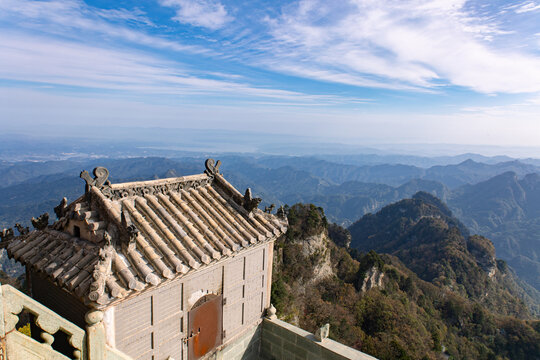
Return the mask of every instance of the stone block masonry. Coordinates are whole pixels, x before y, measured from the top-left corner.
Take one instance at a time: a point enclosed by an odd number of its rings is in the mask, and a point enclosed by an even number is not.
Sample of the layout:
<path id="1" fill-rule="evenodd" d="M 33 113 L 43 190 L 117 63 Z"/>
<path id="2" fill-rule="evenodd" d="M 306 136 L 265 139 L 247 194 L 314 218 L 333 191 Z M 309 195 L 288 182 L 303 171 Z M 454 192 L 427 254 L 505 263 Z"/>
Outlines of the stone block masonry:
<path id="1" fill-rule="evenodd" d="M 314 359 L 333 360 L 351 359 L 364 360 L 376 360 L 376 358 L 339 343 L 330 339 L 325 339 L 321 342 L 316 340 L 314 335 L 293 325 L 277 319 L 270 320 L 264 319 L 262 326 L 260 358 L 267 360 L 310 360 Z"/>
<path id="2" fill-rule="evenodd" d="M 262 325 L 258 324 L 248 329 L 234 339 L 208 358 L 210 360 L 256 360 L 260 359 L 260 349 L 262 329 Z"/>

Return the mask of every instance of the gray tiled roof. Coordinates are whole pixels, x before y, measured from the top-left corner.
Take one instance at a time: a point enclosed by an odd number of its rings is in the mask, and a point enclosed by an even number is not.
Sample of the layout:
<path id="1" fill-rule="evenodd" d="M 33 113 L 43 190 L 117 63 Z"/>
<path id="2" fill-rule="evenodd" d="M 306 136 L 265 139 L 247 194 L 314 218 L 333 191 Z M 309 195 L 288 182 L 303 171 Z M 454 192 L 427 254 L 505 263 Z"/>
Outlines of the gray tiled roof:
<path id="1" fill-rule="evenodd" d="M 200 268 L 261 242 L 268 241 L 284 233 L 287 225 L 285 218 L 261 211 L 256 207 L 261 199 L 252 199 L 250 189 L 243 196 L 218 173 L 219 165 L 208 159 L 205 174 L 149 181 L 113 184 L 107 182 L 108 172 L 105 168 L 95 168 L 93 180 L 87 172 L 80 173 L 87 182 L 87 192 L 68 206 L 65 201 L 55 210 L 59 219 L 50 227 L 14 238 L 7 246 L 8 255 L 35 271 L 41 272 L 59 285 L 82 299 L 92 307 L 104 307 L 117 300 Z M 74 236 L 73 225 L 80 226 L 81 238 Z"/>

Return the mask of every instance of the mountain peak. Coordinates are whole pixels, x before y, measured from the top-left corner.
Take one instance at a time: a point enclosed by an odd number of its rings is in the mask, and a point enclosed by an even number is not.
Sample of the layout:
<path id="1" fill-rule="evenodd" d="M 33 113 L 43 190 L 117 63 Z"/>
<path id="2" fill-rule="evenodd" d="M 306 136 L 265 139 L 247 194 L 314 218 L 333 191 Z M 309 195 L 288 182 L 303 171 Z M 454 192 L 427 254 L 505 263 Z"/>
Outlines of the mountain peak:
<path id="1" fill-rule="evenodd" d="M 469 158 L 469 159 L 466 160 L 458 164 L 458 166 L 463 167 L 472 167 L 477 166 L 483 163 L 477 162 Z"/>
<path id="2" fill-rule="evenodd" d="M 398 257 L 405 265 L 422 279 L 457 292 L 462 296 L 469 297 L 481 302 L 486 301 L 487 306 L 493 306 L 493 301 L 505 301 L 496 284 L 490 280 L 503 281 L 510 281 L 509 286 L 517 287 L 511 280 L 505 280 L 505 270 L 499 275 L 494 247 L 491 241 L 481 236 L 469 236 L 467 228 L 453 216 L 444 203 L 430 194 L 423 192 L 418 192 L 413 199 L 408 199 L 386 206 L 377 213 L 365 216 L 355 223 L 349 228 L 352 238 L 350 247 L 363 251 L 373 250 L 379 253 L 387 253 Z M 526 313 L 524 305 L 515 309 L 515 315 Z M 486 300 L 487 292 L 494 298 Z"/>
<path id="3" fill-rule="evenodd" d="M 412 197 L 413 199 L 420 200 L 424 202 L 434 206 L 438 209 L 445 215 L 450 217 L 453 216 L 451 211 L 446 204 L 441 201 L 440 199 L 433 195 L 427 192 L 423 191 L 419 191 Z"/>

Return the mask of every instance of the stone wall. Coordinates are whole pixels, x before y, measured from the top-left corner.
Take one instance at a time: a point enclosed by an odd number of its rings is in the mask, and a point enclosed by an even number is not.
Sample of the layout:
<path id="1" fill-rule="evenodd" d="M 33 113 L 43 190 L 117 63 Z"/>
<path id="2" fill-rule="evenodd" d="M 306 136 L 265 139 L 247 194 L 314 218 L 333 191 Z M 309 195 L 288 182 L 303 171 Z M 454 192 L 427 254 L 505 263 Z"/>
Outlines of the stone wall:
<path id="1" fill-rule="evenodd" d="M 268 360 L 311 360 L 315 359 L 328 360 L 342 360 L 346 359 L 369 360 L 377 360 L 376 358 L 329 339 L 325 339 L 321 342 L 316 340 L 314 335 L 295 326 L 277 319 L 271 320 L 265 318 L 260 324 L 252 327 L 234 339 L 223 348 L 212 355 L 208 360 L 255 360 L 259 359 Z"/>
<path id="2" fill-rule="evenodd" d="M 42 304 L 71 322 L 82 328 L 86 327 L 85 315 L 90 309 L 88 308 L 80 301 L 71 294 L 55 285 L 48 279 L 41 274 L 29 270 L 30 274 L 31 290 L 33 299 Z"/>
<path id="3" fill-rule="evenodd" d="M 321 342 L 316 340 L 314 335 L 293 325 L 287 323 L 277 319 L 272 320 L 264 319 L 262 326 L 260 358 L 267 360 L 294 360 L 321 359 L 338 360 L 347 359 L 370 360 L 376 360 L 376 358 L 339 343 L 330 339 L 325 339 Z"/>
<path id="4" fill-rule="evenodd" d="M 249 328 L 234 339 L 227 343 L 223 349 L 219 350 L 210 357 L 209 360 L 257 360 L 261 358 L 260 356 L 262 325 L 259 323 Z"/>

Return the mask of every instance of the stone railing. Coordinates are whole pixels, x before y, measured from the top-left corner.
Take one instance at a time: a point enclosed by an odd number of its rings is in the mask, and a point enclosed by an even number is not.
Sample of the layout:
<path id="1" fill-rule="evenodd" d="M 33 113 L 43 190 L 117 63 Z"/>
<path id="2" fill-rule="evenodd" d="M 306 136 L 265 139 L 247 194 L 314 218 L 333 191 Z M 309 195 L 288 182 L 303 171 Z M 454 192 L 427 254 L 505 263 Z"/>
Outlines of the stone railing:
<path id="1" fill-rule="evenodd" d="M 0 290 L 0 359 L 19 360 L 37 359 L 64 360 L 70 359 L 81 360 L 131 360 L 131 358 L 106 345 L 105 332 L 102 320 L 103 313 L 96 310 L 86 314 L 87 327 L 86 331 L 75 325 L 23 293 L 8 285 L 1 285 Z M 27 314 L 33 322 L 31 327 L 32 337 L 17 331 L 16 327 L 23 313 Z M 55 348 L 55 335 L 67 340 L 62 350 Z M 65 348 L 69 348 L 68 353 Z"/>
<path id="2" fill-rule="evenodd" d="M 327 338 L 329 329 L 327 325 L 319 330 L 316 335 L 313 334 L 286 322 L 279 320 L 275 315 L 275 308 L 272 307 L 266 312 L 270 314 L 263 321 L 262 326 L 260 358 L 265 360 L 288 359 L 299 359 L 344 360 L 348 359 L 361 360 L 377 360 L 376 358 L 335 341 Z"/>

